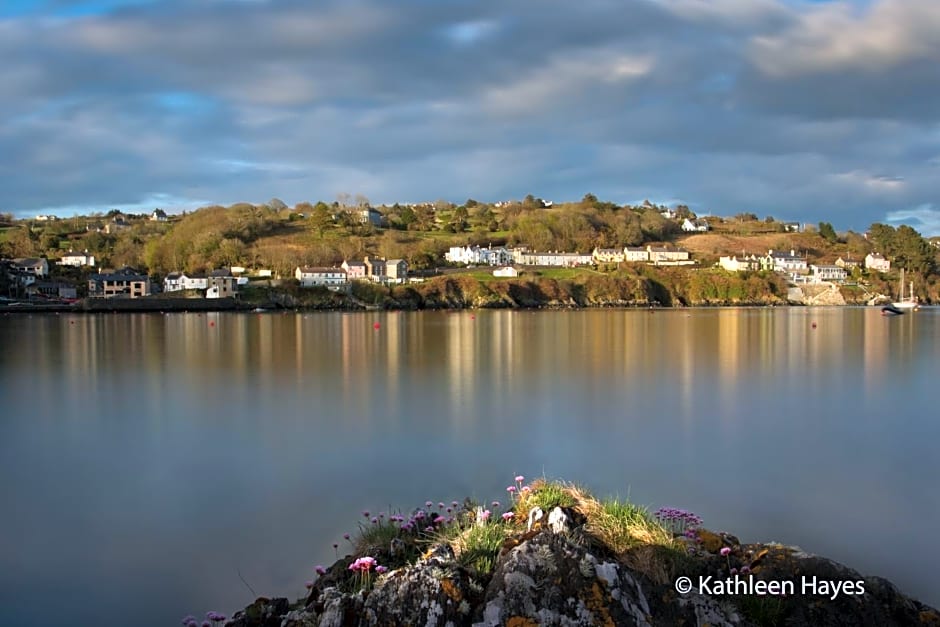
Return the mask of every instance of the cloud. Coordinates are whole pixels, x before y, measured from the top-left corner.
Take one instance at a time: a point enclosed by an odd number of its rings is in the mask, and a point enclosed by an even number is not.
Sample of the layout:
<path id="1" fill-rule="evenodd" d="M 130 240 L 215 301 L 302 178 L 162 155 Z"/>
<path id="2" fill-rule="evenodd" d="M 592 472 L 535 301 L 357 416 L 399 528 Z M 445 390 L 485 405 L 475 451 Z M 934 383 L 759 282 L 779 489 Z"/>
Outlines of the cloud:
<path id="1" fill-rule="evenodd" d="M 919 231 L 923 235 L 929 237 L 936 236 L 940 236 L 940 209 L 933 205 L 927 204 L 910 209 L 894 211 L 888 213 L 885 218 L 886 222 L 893 225 L 907 224 Z"/>
<path id="2" fill-rule="evenodd" d="M 846 2 L 835 2 L 820 4 L 800 16 L 782 32 L 754 37 L 752 44 L 755 64 L 764 72 L 773 76 L 790 76 L 802 74 L 826 74 L 845 71 L 876 73 L 888 71 L 906 63 L 918 61 L 934 62 L 940 50 L 940 4 L 932 0 L 882 0 L 867 7 L 858 7 Z"/>
<path id="3" fill-rule="evenodd" d="M 681 199 L 717 214 L 747 211 L 812 222 L 824 219 L 841 228 L 861 228 L 896 209 L 937 202 L 936 161 L 940 152 L 940 80 L 934 2 L 887 0 L 815 4 L 780 0 L 535 0 L 432 3 L 425 0 L 339 2 L 169 0 L 70 12 L 67 7 L 0 18 L 0 183 L 3 208 L 27 214 L 146 203 L 156 194 L 215 202 L 333 199 L 338 192 L 363 193 L 378 202 L 443 198 L 495 200 L 532 193 L 557 200 L 578 199 L 587 191 L 617 201 Z"/>

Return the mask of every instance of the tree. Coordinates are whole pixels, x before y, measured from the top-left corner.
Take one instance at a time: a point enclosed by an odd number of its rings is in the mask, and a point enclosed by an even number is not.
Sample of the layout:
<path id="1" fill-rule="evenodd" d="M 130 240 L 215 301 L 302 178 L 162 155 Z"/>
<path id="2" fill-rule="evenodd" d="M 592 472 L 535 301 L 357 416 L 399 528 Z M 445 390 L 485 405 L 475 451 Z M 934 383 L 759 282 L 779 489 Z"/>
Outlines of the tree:
<path id="1" fill-rule="evenodd" d="M 424 231 L 429 231 L 433 230 L 436 222 L 435 210 L 431 206 L 425 205 L 419 205 L 415 210 L 415 219 L 414 224 L 415 230 Z"/>
<path id="2" fill-rule="evenodd" d="M 915 229 L 906 225 L 899 226 L 896 230 L 888 225 L 876 223 L 871 225 L 869 232 L 870 239 L 875 245 L 877 250 L 890 257 L 895 266 L 926 275 L 934 272 L 936 265 L 936 257 L 934 249 Z"/>
<path id="3" fill-rule="evenodd" d="M 312 226 L 321 238 L 326 230 L 333 227 L 333 217 L 329 207 L 321 201 L 316 204 L 312 209 L 310 213 L 310 218 Z"/>
<path id="4" fill-rule="evenodd" d="M 525 196 L 522 204 L 525 209 L 532 209 L 541 208 L 544 206 L 542 202 L 531 194 Z"/>
<path id="5" fill-rule="evenodd" d="M 459 207 L 454 210 L 450 224 L 453 228 L 453 232 L 462 232 L 467 230 L 469 226 L 468 222 L 469 212 L 465 207 Z"/>
<path id="6" fill-rule="evenodd" d="M 7 248 L 10 256 L 15 258 L 22 257 L 33 257 L 39 253 L 39 244 L 36 240 L 35 236 L 27 226 L 21 226 L 7 231 L 6 238 Z"/>
<path id="7" fill-rule="evenodd" d="M 695 219 L 696 216 L 687 205 L 679 204 L 676 208 L 675 213 L 677 218 L 681 220 L 688 219 Z"/>
<path id="8" fill-rule="evenodd" d="M 597 197 L 591 193 L 586 193 L 581 200 L 581 205 L 584 207 L 594 207 L 598 201 Z"/>
<path id="9" fill-rule="evenodd" d="M 820 236 L 828 241 L 834 243 L 838 241 L 838 237 L 831 223 L 825 222 L 820 222 L 818 226 Z"/>

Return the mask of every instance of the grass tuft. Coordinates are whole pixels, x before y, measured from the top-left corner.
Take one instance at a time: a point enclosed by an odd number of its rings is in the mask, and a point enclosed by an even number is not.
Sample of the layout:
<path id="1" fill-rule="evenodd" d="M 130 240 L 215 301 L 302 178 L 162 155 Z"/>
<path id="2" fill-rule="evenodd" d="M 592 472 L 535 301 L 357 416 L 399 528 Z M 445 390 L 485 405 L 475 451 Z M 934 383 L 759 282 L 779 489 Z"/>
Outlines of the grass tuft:
<path id="1" fill-rule="evenodd" d="M 665 528 L 651 515 L 647 509 L 629 502 L 613 499 L 602 502 L 593 514 L 588 516 L 589 522 L 589 529 L 618 554 L 639 545 L 656 545 L 670 547 L 674 546 L 673 534 Z"/>
<path id="2" fill-rule="evenodd" d="M 494 522 L 480 525 L 472 525 L 451 541 L 451 545 L 460 564 L 466 568 L 474 570 L 481 575 L 489 575 L 494 569 L 501 549 L 504 542 L 510 534 L 510 529 L 504 524 Z"/>
<path id="3" fill-rule="evenodd" d="M 574 490 L 581 490 L 575 486 L 556 481 L 549 481 L 545 479 L 537 479 L 531 483 L 529 492 L 519 492 L 514 508 L 517 519 L 526 520 L 530 511 L 534 506 L 542 509 L 546 516 L 556 507 L 574 507 L 577 502 Z"/>

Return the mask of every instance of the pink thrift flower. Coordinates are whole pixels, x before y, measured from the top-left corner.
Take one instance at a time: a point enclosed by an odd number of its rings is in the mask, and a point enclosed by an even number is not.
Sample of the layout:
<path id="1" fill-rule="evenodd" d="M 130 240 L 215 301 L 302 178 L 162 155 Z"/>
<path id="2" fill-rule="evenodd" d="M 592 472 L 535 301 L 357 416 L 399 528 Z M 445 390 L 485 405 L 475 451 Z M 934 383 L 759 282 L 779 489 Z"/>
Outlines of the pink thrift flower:
<path id="1" fill-rule="evenodd" d="M 491 514 L 490 510 L 486 510 L 482 513 L 481 517 L 484 522 L 488 520 L 491 516 Z"/>
<path id="2" fill-rule="evenodd" d="M 382 565 L 378 565 L 375 569 L 377 574 L 382 574 L 388 571 L 388 568 Z"/>
<path id="3" fill-rule="evenodd" d="M 504 521 L 508 521 L 512 518 L 513 518 L 514 514 L 513 512 L 506 512 L 502 514 L 502 518 Z"/>
<path id="4" fill-rule="evenodd" d="M 523 482 L 525 478 L 521 475 L 519 475 L 515 477 L 515 481 L 519 483 Z"/>
<path id="5" fill-rule="evenodd" d="M 728 547 L 724 547 L 720 549 L 720 554 L 723 556 L 727 556 L 731 553 L 731 549 Z"/>
<path id="6" fill-rule="evenodd" d="M 521 490 L 521 493 L 529 493 L 531 490 L 532 489 L 528 486 L 522 486 Z"/>
<path id="7" fill-rule="evenodd" d="M 319 575 L 321 576 L 325 574 L 326 573 L 326 569 L 321 565 L 317 565 L 315 568 L 315 572 Z"/>
<path id="8" fill-rule="evenodd" d="M 308 590 L 313 588 L 314 584 L 312 581 L 307 581 L 306 583 L 305 581 L 305 586 Z"/>
<path id="9" fill-rule="evenodd" d="M 444 522 L 445 522 L 446 519 L 442 516 L 437 516 L 434 520 L 433 522 L 436 524 L 440 524 Z"/>
<path id="10" fill-rule="evenodd" d="M 516 492 L 516 486 L 511 486 L 513 485 L 506 487 L 507 492 L 512 493 Z"/>

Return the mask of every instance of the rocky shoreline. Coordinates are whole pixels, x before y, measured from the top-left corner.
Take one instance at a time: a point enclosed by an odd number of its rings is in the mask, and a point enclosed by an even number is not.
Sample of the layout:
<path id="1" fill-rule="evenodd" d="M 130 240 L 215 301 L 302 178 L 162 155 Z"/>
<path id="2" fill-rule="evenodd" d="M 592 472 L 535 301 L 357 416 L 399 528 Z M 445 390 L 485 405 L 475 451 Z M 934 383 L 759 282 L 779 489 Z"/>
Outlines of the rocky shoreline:
<path id="1" fill-rule="evenodd" d="M 651 513 L 628 503 L 597 500 L 578 486 L 540 480 L 526 486 L 519 477 L 508 489 L 512 501 L 501 511 L 499 503 L 428 503 L 406 514 L 374 515 L 356 539 L 347 538 L 353 551 L 327 568 L 317 567 L 318 580 L 307 583 L 309 595 L 297 600 L 260 598 L 227 620 L 212 611 L 214 621 L 233 627 L 328 627 L 406 625 L 493 627 L 658 625 L 766 626 L 919 625 L 940 626 L 940 612 L 907 596 L 884 578 L 865 576 L 836 562 L 775 543 L 742 544 L 733 535 L 708 531 L 694 514 L 673 508 Z M 203 624 L 188 616 L 183 625 Z"/>

